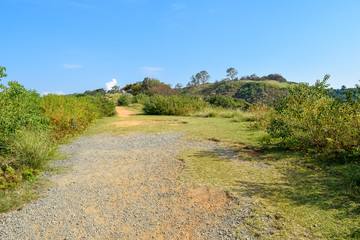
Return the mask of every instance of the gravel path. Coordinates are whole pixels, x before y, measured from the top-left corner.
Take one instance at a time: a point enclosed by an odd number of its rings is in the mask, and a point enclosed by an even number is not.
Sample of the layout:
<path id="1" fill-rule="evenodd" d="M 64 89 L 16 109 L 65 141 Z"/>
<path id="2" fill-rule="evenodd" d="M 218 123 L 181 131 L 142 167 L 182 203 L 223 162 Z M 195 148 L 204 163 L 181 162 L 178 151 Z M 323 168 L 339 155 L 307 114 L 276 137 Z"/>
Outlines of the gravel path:
<path id="1" fill-rule="evenodd" d="M 217 148 L 215 144 L 183 140 L 180 139 L 181 134 L 163 134 L 159 135 L 141 134 L 132 134 L 119 137 L 104 135 L 88 138 L 83 137 L 68 145 L 62 146 L 62 151 L 69 153 L 68 160 L 54 162 L 59 166 L 72 166 L 72 170 L 62 175 L 51 176 L 50 180 L 55 183 L 54 187 L 45 190 L 45 196 L 32 203 L 26 205 L 19 211 L 11 212 L 0 216 L 0 239 L 144 239 L 236 239 L 232 233 L 235 227 L 241 220 L 232 200 L 228 198 L 225 193 L 202 187 L 181 186 L 177 179 L 183 164 L 175 157 L 182 151 L 189 148 Z"/>

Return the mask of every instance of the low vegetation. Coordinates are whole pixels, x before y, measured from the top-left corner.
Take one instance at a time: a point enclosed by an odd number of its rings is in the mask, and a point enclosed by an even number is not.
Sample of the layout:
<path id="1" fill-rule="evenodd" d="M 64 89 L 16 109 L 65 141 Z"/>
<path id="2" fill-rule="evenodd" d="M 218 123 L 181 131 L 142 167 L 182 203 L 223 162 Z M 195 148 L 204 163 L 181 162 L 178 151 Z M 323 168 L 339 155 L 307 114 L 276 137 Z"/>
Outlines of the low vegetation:
<path id="1" fill-rule="evenodd" d="M 31 187 L 27 182 L 33 182 L 38 178 L 35 176 L 45 169 L 48 161 L 54 157 L 57 144 L 70 136 L 76 135 L 82 132 L 92 123 L 99 118 L 107 116 L 111 116 L 115 114 L 115 104 L 111 101 L 105 98 L 100 93 L 94 96 L 86 95 L 75 96 L 49 95 L 42 97 L 35 91 L 26 89 L 17 82 L 13 82 L 9 81 L 7 85 L 0 84 L 0 159 L 0 212 L 12 209 L 27 199 L 32 199 L 32 194 Z M 6 77 L 5 68 L 0 67 L 0 79 Z"/>
<path id="2" fill-rule="evenodd" d="M 360 239 L 360 166 L 360 132 L 360 97 L 359 88 L 337 91 L 329 89 L 327 83 L 328 75 L 313 86 L 289 83 L 279 73 L 261 77 L 254 75 L 237 78 L 235 69 L 229 67 L 226 79 L 214 83 L 208 83 L 209 75 L 205 70 L 192 77 L 192 84 L 185 88 L 178 87 L 174 89 L 156 79 L 145 78 L 142 82 L 127 85 L 120 91 L 119 87 L 107 93 L 100 89 L 73 96 L 62 96 L 52 95 L 41 97 L 34 91 L 27 90 L 15 82 L 9 82 L 7 87 L 1 85 L 0 100 L 0 129 L 2 134 L 0 138 L 0 211 L 12 209 L 16 199 L 30 199 L 29 186 L 53 155 L 57 142 L 84 131 L 85 137 L 103 133 L 116 135 L 137 132 L 155 133 L 178 132 L 184 133 L 183 138 L 195 140 L 216 142 L 228 150 L 224 152 L 215 150 L 209 151 L 195 149 L 179 154 L 184 163 L 184 170 L 179 178 L 185 184 L 199 184 L 223 190 L 249 210 L 237 231 L 248 231 L 251 236 L 261 239 Z M 126 121 L 134 120 L 148 124 L 120 125 L 122 119 L 115 117 L 101 119 L 91 126 L 95 119 L 113 115 L 115 104 L 128 107 L 141 114 L 129 117 Z M 4 68 L 0 68 L 0 78 L 5 76 Z M 19 196 L 12 190 L 18 188 Z"/>
<path id="3" fill-rule="evenodd" d="M 176 115 L 174 116 L 187 115 L 203 109 L 208 105 L 202 99 L 198 97 L 188 96 L 172 96 L 166 97 L 157 95 L 150 98 L 144 105 L 143 109 L 146 114 L 155 115 Z"/>

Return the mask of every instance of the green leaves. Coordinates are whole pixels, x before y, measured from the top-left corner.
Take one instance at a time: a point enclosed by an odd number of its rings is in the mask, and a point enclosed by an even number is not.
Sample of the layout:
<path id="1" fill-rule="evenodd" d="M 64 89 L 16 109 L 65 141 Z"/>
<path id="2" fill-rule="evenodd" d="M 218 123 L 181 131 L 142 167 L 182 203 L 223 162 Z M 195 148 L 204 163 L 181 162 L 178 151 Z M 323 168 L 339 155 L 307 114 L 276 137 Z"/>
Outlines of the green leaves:
<path id="1" fill-rule="evenodd" d="M 353 91 L 349 94 L 347 102 L 338 101 L 328 96 L 328 86 L 327 81 L 330 75 L 326 75 L 322 81 L 318 80 L 314 86 L 310 86 L 306 84 L 298 84 L 289 89 L 288 95 L 279 100 L 275 107 L 275 116 L 272 118 L 271 123 L 267 130 L 271 137 L 280 140 L 282 146 L 306 150 L 311 149 L 311 152 L 318 152 L 325 153 L 327 156 L 340 157 L 356 158 L 360 156 L 359 152 L 353 150 L 359 147 L 360 141 L 360 116 L 359 111 L 360 107 L 359 92 Z"/>

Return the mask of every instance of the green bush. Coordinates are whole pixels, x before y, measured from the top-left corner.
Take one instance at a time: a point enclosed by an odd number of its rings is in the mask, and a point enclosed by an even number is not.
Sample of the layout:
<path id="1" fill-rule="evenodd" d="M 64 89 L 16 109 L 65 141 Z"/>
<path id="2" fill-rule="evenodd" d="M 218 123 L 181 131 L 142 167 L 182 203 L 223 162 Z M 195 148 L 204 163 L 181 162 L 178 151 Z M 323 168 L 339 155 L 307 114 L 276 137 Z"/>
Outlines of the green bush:
<path id="1" fill-rule="evenodd" d="M 26 166 L 32 169 L 42 169 L 45 165 L 46 162 L 50 160 L 55 153 L 56 148 L 51 139 L 50 131 L 38 130 L 34 130 L 26 128 L 17 131 L 8 141 L 8 148 L 10 151 L 16 158 L 21 167 Z"/>
<path id="2" fill-rule="evenodd" d="M 303 149 L 312 152 L 317 152 L 324 153 L 329 157 L 333 157 L 333 159 L 355 158 L 359 158 L 360 154 L 360 116 L 359 112 L 360 106 L 358 95 L 351 95 L 347 102 L 341 102 L 329 97 L 327 93 L 327 86 L 326 82 L 329 77 L 327 74 L 322 81 L 317 81 L 315 86 L 309 86 L 305 84 L 299 84 L 290 88 L 288 95 L 280 100 L 275 107 L 275 113 L 267 130 L 271 137 L 278 140 L 281 145 L 288 148 L 297 149 Z"/>
<path id="3" fill-rule="evenodd" d="M 133 97 L 131 95 L 127 95 L 125 94 L 121 96 L 120 96 L 117 102 L 117 105 L 120 106 L 129 106 L 132 102 Z"/>
<path id="4" fill-rule="evenodd" d="M 5 142 L 7 138 L 11 137 L 16 131 L 21 129 L 24 127 L 28 127 L 44 129 L 46 128 L 49 122 L 47 118 L 42 115 L 41 98 L 39 94 L 34 91 L 30 90 L 26 90 L 23 86 L 16 82 L 8 82 L 8 86 L 0 85 L 1 92 L 0 93 L 0 112 L 1 110 L 0 119 L 0 147 L 4 148 L 6 144 Z"/>
<path id="5" fill-rule="evenodd" d="M 237 108 L 245 110 L 246 109 L 249 107 L 249 104 L 245 102 L 246 101 L 240 99 L 236 99 L 222 95 L 215 95 L 206 100 L 208 102 L 213 106 L 226 108 L 229 109 L 235 109 Z"/>
<path id="6" fill-rule="evenodd" d="M 206 102 L 197 97 L 195 97 L 180 95 L 166 97 L 157 95 L 150 98 L 144 105 L 143 109 L 146 114 L 153 115 L 187 115 L 203 109 L 207 106 Z"/>
<path id="7" fill-rule="evenodd" d="M 116 106 L 114 102 L 108 98 L 104 97 L 100 95 L 95 95 L 97 96 L 86 96 L 87 100 L 88 98 L 90 102 L 94 103 L 97 107 L 100 114 L 100 117 L 107 117 L 112 116 L 116 114 L 115 107 Z"/>
<path id="8" fill-rule="evenodd" d="M 84 130 L 94 121 L 102 115 L 98 107 L 91 99 L 84 97 L 80 97 L 80 98 L 73 96 L 56 95 L 50 94 L 51 95 L 44 96 L 41 102 L 44 116 L 50 120 L 50 127 L 52 128 L 53 134 L 56 140 L 60 140 L 69 136 L 75 135 L 80 132 Z"/>
<path id="9" fill-rule="evenodd" d="M 144 104 L 148 101 L 150 97 L 148 95 L 140 93 L 141 94 L 139 94 L 135 96 L 133 96 L 132 103 L 139 103 Z"/>

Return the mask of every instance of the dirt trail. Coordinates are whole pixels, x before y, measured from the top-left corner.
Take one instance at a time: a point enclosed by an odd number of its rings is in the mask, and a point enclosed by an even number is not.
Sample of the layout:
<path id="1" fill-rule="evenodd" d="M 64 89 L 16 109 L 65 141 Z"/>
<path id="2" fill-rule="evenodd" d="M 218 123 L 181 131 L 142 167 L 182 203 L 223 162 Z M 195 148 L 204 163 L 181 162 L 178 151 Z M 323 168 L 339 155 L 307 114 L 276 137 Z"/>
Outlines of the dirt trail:
<path id="1" fill-rule="evenodd" d="M 178 178 L 183 166 L 177 158 L 178 154 L 185 149 L 192 148 L 216 148 L 214 144 L 181 140 L 181 134 L 163 134 L 159 135 L 141 134 L 133 134 L 119 137 L 103 135 L 87 138 L 83 137 L 68 145 L 62 147 L 62 151 L 69 153 L 69 158 L 65 161 L 61 161 L 54 163 L 61 166 L 72 166 L 72 170 L 63 175 L 57 175 L 50 177 L 55 186 L 45 191 L 46 196 L 26 205 L 22 210 L 0 215 L 0 239 L 237 239 L 233 234 L 234 228 L 241 220 L 239 216 L 239 210 L 234 210 L 234 202 L 222 192 L 199 186 L 195 187 L 183 186 L 179 184 Z M 117 108 L 119 116 L 124 117 L 129 116 L 134 113 Z"/>
<path id="2" fill-rule="evenodd" d="M 136 114 L 135 112 L 127 109 L 125 107 L 117 106 L 116 109 L 117 115 L 120 117 L 121 121 L 112 123 L 118 127 L 125 127 L 143 125 L 150 125 L 154 126 L 167 125 L 175 125 L 186 124 L 186 122 L 179 122 L 175 120 L 127 120 L 125 119 Z"/>

